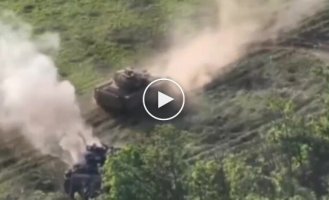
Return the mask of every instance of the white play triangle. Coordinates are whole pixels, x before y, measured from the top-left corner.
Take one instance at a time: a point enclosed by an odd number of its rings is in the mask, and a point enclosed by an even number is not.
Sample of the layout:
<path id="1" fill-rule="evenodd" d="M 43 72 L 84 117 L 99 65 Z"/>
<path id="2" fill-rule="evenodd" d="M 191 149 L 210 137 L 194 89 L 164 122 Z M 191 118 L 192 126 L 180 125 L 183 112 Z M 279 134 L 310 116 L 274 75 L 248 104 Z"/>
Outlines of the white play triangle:
<path id="1" fill-rule="evenodd" d="M 165 105 L 174 100 L 175 99 L 163 93 L 158 91 L 158 108 L 160 108 Z"/>

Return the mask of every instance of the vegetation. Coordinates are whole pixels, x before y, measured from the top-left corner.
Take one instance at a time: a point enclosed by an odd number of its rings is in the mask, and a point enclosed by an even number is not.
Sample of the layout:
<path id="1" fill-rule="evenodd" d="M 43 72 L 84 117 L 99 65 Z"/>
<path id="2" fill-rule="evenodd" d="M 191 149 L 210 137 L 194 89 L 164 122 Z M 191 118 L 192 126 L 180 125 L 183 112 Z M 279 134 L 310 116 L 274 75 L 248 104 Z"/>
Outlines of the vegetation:
<path id="1" fill-rule="evenodd" d="M 56 59 L 58 67 L 62 76 L 72 81 L 77 88 L 79 93 L 83 93 L 89 91 L 96 83 L 101 81 L 105 78 L 103 74 L 127 65 L 139 63 L 140 58 L 150 54 L 161 47 L 165 45 L 165 33 L 167 34 L 174 17 L 179 16 L 178 8 L 184 7 L 185 12 L 181 14 L 181 20 L 193 17 L 197 13 L 192 9 L 204 4 L 196 0 L 185 0 L 181 1 L 177 0 L 121 0 L 99 1 L 85 0 L 77 1 L 55 0 L 38 1 L 34 0 L 27 0 L 11 1 L 0 1 L 0 9 L 13 11 L 24 20 L 33 25 L 34 31 L 36 34 L 48 32 L 55 32 L 60 34 L 61 38 L 61 49 Z"/>
<path id="2" fill-rule="evenodd" d="M 328 128 L 329 112 L 321 108 L 328 108 L 327 100 L 320 102 L 317 94 L 322 93 L 325 84 L 311 74 L 312 68 L 323 67 L 326 60 L 321 59 L 313 52 L 287 48 L 273 50 L 244 58 L 236 64 L 236 68 L 224 77 L 217 80 L 203 93 L 201 109 L 198 113 L 170 126 L 159 127 L 151 132 L 151 137 L 142 141 L 136 140 L 117 156 L 109 159 L 105 169 L 105 181 L 108 192 L 103 198 L 108 200 L 155 199 L 207 200 L 266 199 L 328 199 Z M 196 7 L 203 5 L 204 1 L 190 0 L 105 0 L 101 1 L 81 0 L 77 1 L 55 0 L 0 0 L 0 8 L 13 11 L 20 17 L 32 25 L 36 34 L 52 31 L 58 32 L 61 37 L 61 48 L 55 60 L 62 77 L 71 80 L 77 88 L 79 94 L 89 93 L 95 84 L 102 81 L 112 71 L 128 64 L 137 64 L 145 56 L 166 47 L 168 33 L 173 21 L 179 23 L 192 18 L 199 19 Z M 57 200 L 66 199 L 61 194 L 60 189 L 63 170 L 56 166 L 47 166 L 49 159 L 29 151 L 16 155 L 1 146 L 0 153 L 0 199 L 50 199 Z M 135 121 L 122 124 L 96 113 L 85 115 L 95 127 L 95 132 L 106 142 L 127 142 L 149 131 L 143 124 Z M 320 43 L 327 38 L 327 26 L 329 19 L 327 12 L 313 20 L 311 24 L 304 24 L 301 36 L 297 32 L 292 39 Z M 268 112 L 267 101 L 273 93 L 285 98 L 271 103 L 274 111 Z M 325 69 L 318 72 L 326 77 Z M 321 111 L 321 115 L 307 116 Z M 192 22 L 198 24 L 197 19 Z"/>
<path id="3" fill-rule="evenodd" d="M 108 159 L 105 168 L 105 181 L 108 192 L 104 199 L 113 200 L 126 200 L 130 199 L 141 200 L 208 200 L 271 199 L 307 200 L 316 199 L 329 199 L 329 173 L 327 169 L 329 162 L 329 109 L 320 115 L 307 118 L 296 113 L 293 102 L 280 99 L 271 101 L 271 106 L 274 112 L 281 116 L 281 120 L 273 123 L 267 133 L 262 135 L 261 140 L 256 147 L 218 157 L 208 157 L 207 159 L 189 160 L 189 134 L 179 131 L 171 126 L 162 126 L 155 129 L 152 133 L 151 137 L 142 143 L 131 145 L 115 156 Z M 319 70 L 322 75 L 329 76 L 324 70 Z M 326 96 L 323 102 L 328 105 L 329 100 Z"/>

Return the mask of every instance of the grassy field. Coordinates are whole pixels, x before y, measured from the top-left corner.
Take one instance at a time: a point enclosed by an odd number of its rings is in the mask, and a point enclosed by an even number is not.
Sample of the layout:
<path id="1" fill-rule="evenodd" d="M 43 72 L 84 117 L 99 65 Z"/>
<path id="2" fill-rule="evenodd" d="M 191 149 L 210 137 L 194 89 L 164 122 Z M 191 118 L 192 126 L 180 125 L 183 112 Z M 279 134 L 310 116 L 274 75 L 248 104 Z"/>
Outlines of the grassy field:
<path id="1" fill-rule="evenodd" d="M 61 35 L 61 48 L 59 54 L 56 59 L 57 65 L 62 76 L 72 81 L 77 88 L 80 94 L 90 90 L 94 85 L 104 79 L 104 71 L 109 72 L 124 66 L 137 64 L 143 56 L 149 55 L 162 45 L 165 45 L 165 34 L 174 16 L 181 15 L 181 19 L 194 17 L 192 16 L 196 14 L 193 10 L 193 6 L 198 6 L 198 1 L 194 0 L 186 0 L 182 1 L 174 0 L 168 0 L 151 1 L 147 0 L 139 1 L 118 0 L 102 1 L 95 2 L 90 0 L 75 1 L 55 0 L 40 1 L 32 0 L 20 0 L 16 1 L 0 1 L 0 8 L 14 12 L 25 21 L 32 25 L 36 34 L 50 31 L 57 32 Z M 184 6 L 186 12 L 181 14 L 175 9 Z"/>
<path id="2" fill-rule="evenodd" d="M 121 0 L 99 1 L 84 0 L 80 1 L 50 0 L 24 0 L 12 1 L 0 1 L 1 12 L 12 12 L 23 21 L 31 25 L 35 35 L 51 32 L 59 33 L 61 40 L 60 49 L 55 59 L 61 77 L 70 80 L 76 88 L 80 96 L 86 95 L 88 100 L 93 87 L 104 80 L 115 70 L 127 65 L 138 65 L 143 58 L 152 54 L 166 45 L 166 34 L 173 17 L 180 16 L 181 20 L 193 18 L 197 14 L 193 8 L 202 4 L 195 0 L 168 0 L 152 1 L 146 0 L 140 1 Z M 20 139 L 12 138 L 8 143 L 9 147 L 3 146 L 0 151 L 1 157 L 0 190 L 1 198 L 8 195 L 12 198 L 30 199 L 45 198 L 38 192 L 35 197 L 29 192 L 37 189 L 47 192 L 60 190 L 62 178 L 64 170 L 62 165 L 58 166 L 57 159 L 41 156 L 25 144 L 15 152 L 14 149 Z M 132 128 L 121 128 L 116 121 L 108 120 L 108 115 L 102 116 L 96 111 L 96 115 L 88 114 L 88 120 L 93 122 L 98 133 L 106 138 L 117 140 L 124 140 L 137 131 Z M 185 12 L 180 14 L 179 8 L 184 7 Z M 114 132 L 109 136 L 108 132 Z M 100 125 L 94 124 L 99 121 Z M 116 134 L 118 132 L 123 134 Z"/>
<path id="3" fill-rule="evenodd" d="M 306 24 L 294 34 L 283 40 L 282 44 L 290 44 L 283 47 L 277 47 L 267 51 L 247 57 L 234 64 L 234 69 L 224 77 L 220 77 L 211 84 L 201 97 L 202 103 L 197 114 L 189 116 L 175 122 L 177 127 L 191 131 L 199 143 L 195 147 L 195 156 L 207 156 L 221 154 L 226 151 L 234 149 L 240 149 L 250 145 L 258 135 L 263 132 L 276 116 L 270 112 L 268 107 L 269 99 L 280 97 L 293 98 L 298 106 L 298 111 L 302 114 L 312 114 L 321 110 L 318 95 L 322 92 L 323 84 L 313 73 L 314 69 L 321 66 L 327 65 L 326 53 L 313 48 L 309 49 L 300 48 L 300 41 L 307 41 L 308 48 L 320 43 L 325 47 L 329 40 L 328 35 L 329 31 L 326 27 L 329 22 L 329 15 L 325 12 Z M 115 0 L 99 1 L 83 0 L 77 1 L 55 0 L 2 0 L 0 4 L 0 8 L 14 12 L 25 21 L 32 25 L 36 34 L 48 31 L 54 31 L 59 33 L 61 37 L 61 46 L 60 51 L 55 60 L 59 69 L 61 76 L 70 80 L 76 87 L 79 95 L 89 94 L 93 86 L 103 81 L 115 70 L 127 65 L 138 65 L 144 58 L 163 48 L 167 45 L 167 33 L 173 19 L 186 20 L 201 14 L 192 9 L 203 4 L 196 0 Z M 36 189 L 47 192 L 58 191 L 63 170 L 59 170 L 54 159 L 42 156 L 30 151 L 24 154 L 3 148 L 0 151 L 0 195 L 5 196 L 9 193 L 18 195 L 25 194 L 24 188 L 28 191 Z M 87 121 L 94 125 L 96 133 L 105 141 L 120 143 L 132 141 L 141 133 L 153 128 L 145 122 L 131 119 L 122 123 L 97 110 L 86 114 Z M 184 7 L 184 13 L 176 9 Z M 18 187 L 11 187 L 14 183 Z"/>

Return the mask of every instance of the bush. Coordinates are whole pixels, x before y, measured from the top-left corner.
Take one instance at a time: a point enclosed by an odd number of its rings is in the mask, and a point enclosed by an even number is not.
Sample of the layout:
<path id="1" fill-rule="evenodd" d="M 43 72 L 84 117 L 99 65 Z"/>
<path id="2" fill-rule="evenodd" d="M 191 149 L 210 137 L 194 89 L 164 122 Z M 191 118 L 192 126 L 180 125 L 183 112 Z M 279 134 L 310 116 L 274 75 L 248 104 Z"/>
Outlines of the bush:
<path id="1" fill-rule="evenodd" d="M 230 154 L 221 159 L 215 159 L 188 161 L 189 155 L 188 143 L 189 139 L 185 133 L 170 126 L 161 126 L 156 128 L 146 142 L 129 146 L 116 156 L 108 158 L 105 168 L 105 180 L 108 191 L 104 199 L 113 200 L 126 200 L 130 199 L 141 200 L 236 200 L 244 199 L 257 200 L 277 200 L 282 199 L 297 200 L 328 199 L 329 177 L 329 103 L 329 98 L 324 96 L 325 111 L 320 115 L 307 118 L 297 114 L 293 101 L 279 100 L 273 100 L 271 104 L 273 111 L 280 115 L 281 119 L 272 123 L 271 127 L 266 133 L 262 134 L 261 139 L 256 148 L 250 148 L 243 151 Z"/>

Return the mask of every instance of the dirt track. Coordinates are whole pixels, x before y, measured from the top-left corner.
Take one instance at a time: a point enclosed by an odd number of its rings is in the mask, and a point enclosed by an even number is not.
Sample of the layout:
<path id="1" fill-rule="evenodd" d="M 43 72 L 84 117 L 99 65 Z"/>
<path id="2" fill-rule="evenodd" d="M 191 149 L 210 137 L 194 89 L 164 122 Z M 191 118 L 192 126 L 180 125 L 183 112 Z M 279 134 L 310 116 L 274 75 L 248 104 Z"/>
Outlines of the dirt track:
<path id="1" fill-rule="evenodd" d="M 323 59 L 327 51 L 329 52 L 329 28 L 327 28 L 329 24 L 329 16 L 328 12 L 322 12 L 309 20 L 304 22 L 299 30 L 284 34 L 281 40 L 275 43 L 265 43 L 258 47 L 257 53 L 249 55 L 236 64 L 238 67 L 233 70 L 223 77 L 220 77 L 212 83 L 207 88 L 205 95 L 218 92 L 222 90 L 231 90 L 232 94 L 240 90 L 247 89 L 249 84 L 250 92 L 254 92 L 256 85 L 269 86 L 263 89 L 271 88 L 266 78 L 262 78 L 260 73 L 255 79 L 257 71 L 266 71 L 266 65 L 269 63 L 260 62 L 256 63 L 248 69 L 243 69 L 249 66 L 244 66 L 244 62 L 254 59 L 256 60 L 263 56 L 270 56 L 273 62 L 285 62 L 290 56 L 294 56 L 298 57 L 303 56 L 309 52 L 315 53 L 321 51 Z M 141 131 L 148 130 L 152 127 L 149 123 L 144 124 L 139 120 L 128 120 L 123 118 L 119 119 L 115 119 L 99 109 L 93 104 L 91 102 L 91 94 L 87 99 L 89 111 L 84 114 L 88 123 L 90 123 L 95 129 L 95 134 L 103 137 L 109 142 L 114 142 L 119 141 L 121 144 L 129 135 L 129 129 L 135 129 L 132 131 Z M 251 139 L 254 132 L 261 126 L 266 126 L 270 120 L 266 123 L 260 122 L 251 126 L 255 127 L 242 135 L 238 137 L 238 139 L 232 136 L 232 140 L 238 140 L 239 145 L 243 141 L 247 141 Z M 234 84 L 238 87 L 236 91 L 232 90 L 232 84 Z M 312 104 L 312 100 L 305 100 L 304 104 Z M 247 73 L 243 72 L 246 70 L 250 71 Z M 224 143 L 219 141 L 217 142 Z"/>
<path id="2" fill-rule="evenodd" d="M 204 93 L 202 99 L 203 103 L 208 105 L 202 105 L 199 113 L 177 122 L 176 125 L 181 128 L 190 130 L 200 142 L 199 146 L 195 147 L 195 155 L 208 156 L 220 153 L 228 149 L 240 148 L 247 145 L 271 123 L 273 116 L 269 114 L 263 99 L 273 92 L 278 92 L 284 96 L 294 98 L 297 102 L 299 112 L 304 114 L 317 112 L 319 110 L 317 94 L 322 92 L 321 82 L 311 76 L 310 64 L 318 65 L 317 58 L 328 63 L 329 39 L 329 12 L 324 12 L 305 23 L 302 28 L 297 32 L 286 34 L 290 36 L 274 44 L 265 44 L 267 50 L 241 60 L 234 69 L 224 77 L 220 77 L 212 83 Z M 64 169 L 63 164 L 58 171 L 58 162 L 54 158 L 40 155 L 21 142 L 21 136 L 13 137 L 0 147 L 1 157 L 0 163 L 2 167 L 0 177 L 0 184 L 16 183 L 23 180 L 29 183 L 31 188 L 35 187 L 38 179 L 32 176 L 46 176 L 57 183 Z M 95 134 L 107 143 L 121 144 L 130 142 L 152 128 L 155 124 L 136 119 L 114 118 L 99 109 L 91 102 L 90 94 L 83 98 L 81 105 L 86 121 L 94 127 Z M 53 171 L 44 171 L 43 167 L 48 170 L 53 168 Z M 321 55 L 313 56 L 320 51 Z"/>

